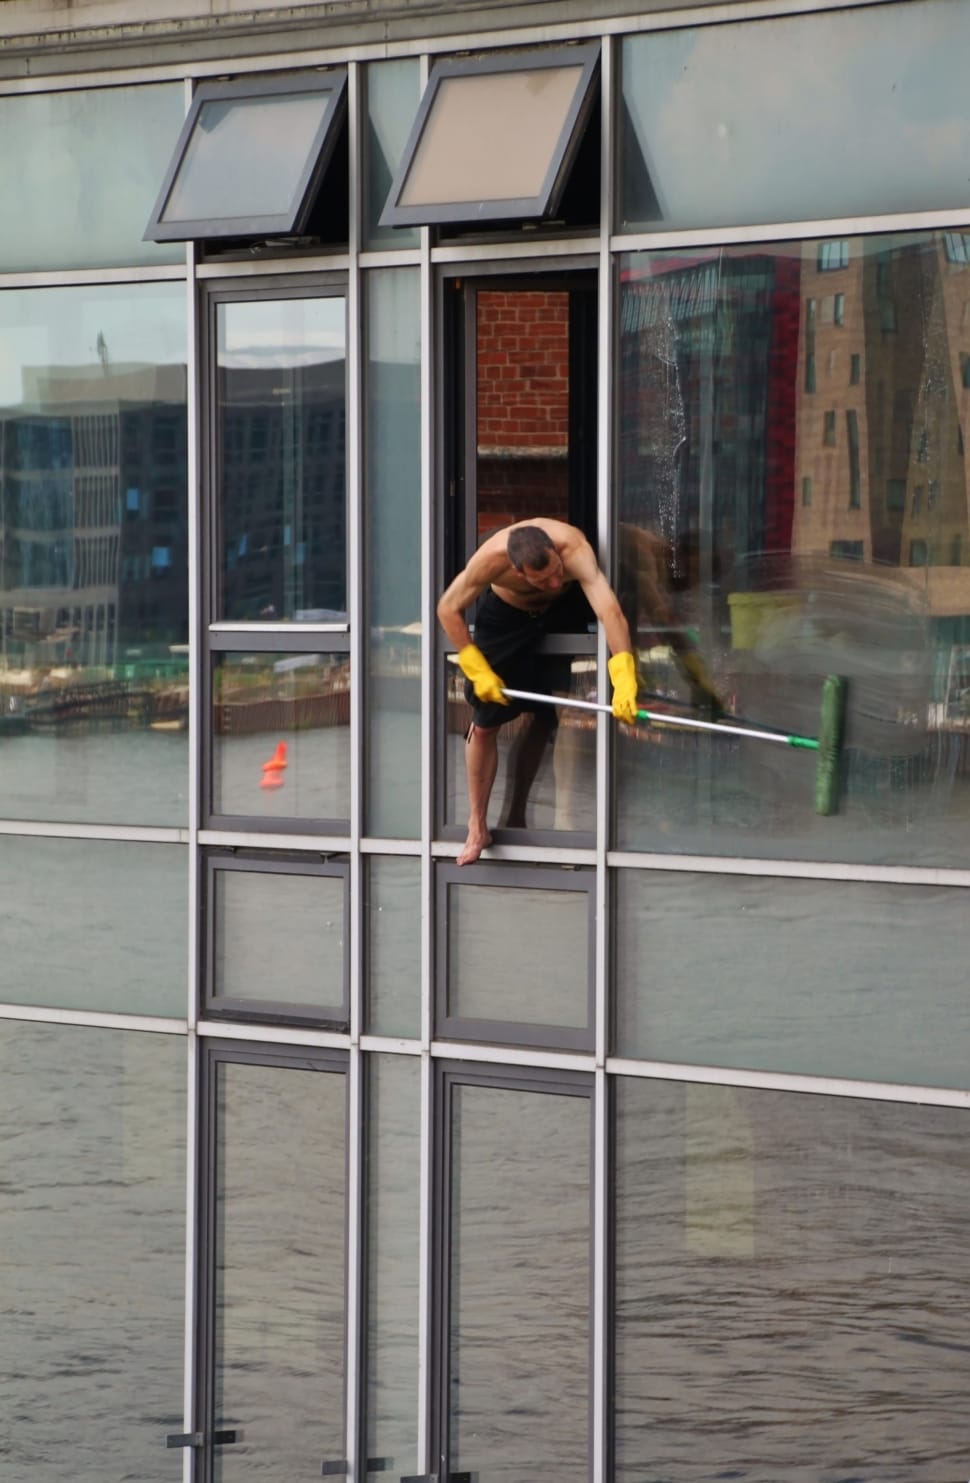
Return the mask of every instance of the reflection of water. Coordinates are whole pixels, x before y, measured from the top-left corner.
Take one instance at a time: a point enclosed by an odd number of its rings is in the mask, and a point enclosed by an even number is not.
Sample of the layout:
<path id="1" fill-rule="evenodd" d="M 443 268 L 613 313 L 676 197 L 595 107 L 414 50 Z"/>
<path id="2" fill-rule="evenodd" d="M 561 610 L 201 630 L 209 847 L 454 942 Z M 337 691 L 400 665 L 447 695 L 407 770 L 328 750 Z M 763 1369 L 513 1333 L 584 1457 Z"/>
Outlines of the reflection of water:
<path id="1" fill-rule="evenodd" d="M 186 733 L 135 728 L 90 730 L 65 726 L 62 730 L 16 736 L 0 736 L 0 817 L 63 822 L 82 822 L 186 827 L 188 820 L 188 750 Z"/>

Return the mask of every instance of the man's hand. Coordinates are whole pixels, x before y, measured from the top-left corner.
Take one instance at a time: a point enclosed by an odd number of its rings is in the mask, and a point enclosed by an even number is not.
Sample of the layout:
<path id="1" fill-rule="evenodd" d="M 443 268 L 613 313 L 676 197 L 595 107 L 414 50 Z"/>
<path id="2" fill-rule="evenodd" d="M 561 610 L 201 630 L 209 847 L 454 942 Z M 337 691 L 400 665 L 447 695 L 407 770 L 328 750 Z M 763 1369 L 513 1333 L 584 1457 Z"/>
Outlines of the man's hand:
<path id="1" fill-rule="evenodd" d="M 637 698 L 638 692 L 638 684 L 635 658 L 632 652 L 622 652 L 612 656 L 607 664 L 613 686 L 612 711 L 614 718 L 631 724 L 636 721 L 638 708 Z"/>
<path id="2" fill-rule="evenodd" d="M 495 674 L 481 650 L 474 643 L 469 643 L 457 653 L 457 660 L 460 668 L 472 685 L 477 700 L 487 703 L 508 704 L 501 679 Z"/>
<path id="3" fill-rule="evenodd" d="M 725 708 L 706 665 L 699 654 L 692 652 L 680 656 L 680 664 L 691 685 L 691 702 L 694 707 L 709 714 L 713 720 L 723 714 Z"/>

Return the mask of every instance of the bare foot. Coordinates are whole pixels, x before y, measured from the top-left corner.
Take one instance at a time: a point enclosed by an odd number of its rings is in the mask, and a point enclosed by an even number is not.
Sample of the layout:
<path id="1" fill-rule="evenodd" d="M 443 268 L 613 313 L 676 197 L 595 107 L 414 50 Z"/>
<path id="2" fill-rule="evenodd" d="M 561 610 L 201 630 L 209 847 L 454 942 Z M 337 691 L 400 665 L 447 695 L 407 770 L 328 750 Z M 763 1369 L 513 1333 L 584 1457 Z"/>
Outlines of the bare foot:
<path id="1" fill-rule="evenodd" d="M 493 842 L 491 834 L 487 831 L 470 830 L 464 846 L 457 858 L 457 866 L 463 866 L 470 863 L 474 863 L 480 856 L 483 850 L 489 847 Z"/>

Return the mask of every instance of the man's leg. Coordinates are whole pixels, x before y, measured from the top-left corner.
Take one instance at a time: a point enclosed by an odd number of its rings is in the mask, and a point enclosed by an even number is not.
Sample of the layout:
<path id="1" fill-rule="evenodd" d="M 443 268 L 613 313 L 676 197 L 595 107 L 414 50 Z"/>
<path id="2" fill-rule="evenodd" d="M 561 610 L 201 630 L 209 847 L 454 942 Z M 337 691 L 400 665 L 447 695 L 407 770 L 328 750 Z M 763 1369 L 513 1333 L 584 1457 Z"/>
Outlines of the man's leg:
<path id="1" fill-rule="evenodd" d="M 457 859 L 457 864 L 461 866 L 476 861 L 483 850 L 493 842 L 487 823 L 487 811 L 498 763 L 498 727 L 482 728 L 472 722 L 466 738 L 465 749 L 469 810 L 468 831 L 465 844 Z"/>
<path id="2" fill-rule="evenodd" d="M 526 807 L 529 795 L 550 738 L 556 729 L 556 718 L 551 708 L 529 713 L 527 722 L 513 743 L 510 749 L 506 774 L 506 787 L 500 819 L 503 827 L 526 828 Z"/>

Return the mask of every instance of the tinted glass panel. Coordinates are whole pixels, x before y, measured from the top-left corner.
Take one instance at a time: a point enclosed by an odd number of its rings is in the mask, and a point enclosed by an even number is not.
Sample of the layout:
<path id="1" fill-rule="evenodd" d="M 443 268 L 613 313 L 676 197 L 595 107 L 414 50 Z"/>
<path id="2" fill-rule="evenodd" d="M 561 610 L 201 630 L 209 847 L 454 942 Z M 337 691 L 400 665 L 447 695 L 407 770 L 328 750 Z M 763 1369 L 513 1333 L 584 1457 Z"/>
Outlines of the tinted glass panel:
<path id="1" fill-rule="evenodd" d="M 622 228 L 706 226 L 843 217 L 949 208 L 969 203 L 962 134 L 965 84 L 960 60 L 970 43 L 970 16 L 961 0 L 919 0 L 903 5 L 879 5 L 751 23 L 654 32 L 623 40 L 619 219 Z"/>
<path id="2" fill-rule="evenodd" d="M 185 846 L 0 835 L 0 897 L 5 903 L 4 953 L 0 962 L 0 1002 L 184 1018 L 187 1012 L 186 928 L 188 903 L 188 854 Z"/>
<path id="3" fill-rule="evenodd" d="M 256 1006 L 346 1018 L 346 877 L 342 875 L 301 874 L 294 871 L 258 871 L 217 867 L 213 874 L 214 916 L 212 1002 Z"/>
<path id="4" fill-rule="evenodd" d="M 17 291 L 0 294 L 0 721 L 5 765 L 0 776 L 0 816 L 62 821 L 180 824 L 186 820 L 188 710 L 185 289 L 175 284 Z"/>
<path id="5" fill-rule="evenodd" d="M 365 281 L 368 335 L 365 465 L 367 578 L 365 604 L 368 641 L 368 695 L 366 831 L 373 835 L 414 838 L 420 833 L 421 775 L 421 506 L 419 277 L 416 270 L 370 272 Z"/>
<path id="6" fill-rule="evenodd" d="M 620 1054 L 681 1063 L 759 1068 L 891 1082 L 967 1087 L 970 1072 L 964 1052 L 970 1028 L 966 965 L 970 940 L 964 891 L 906 885 L 627 871 L 617 879 L 617 1048 Z"/>
<path id="7" fill-rule="evenodd" d="M 965 1111 L 712 1087 L 630 1081 L 618 1085 L 617 1151 L 615 1476 L 618 1483 L 695 1483 L 729 1477 L 747 1483 L 857 1478 L 860 1483 L 929 1483 L 965 1472 L 966 1427 L 962 1399 L 970 1372 L 964 1323 L 965 1231 L 970 1212 Z"/>
<path id="8" fill-rule="evenodd" d="M 365 147 L 366 192 L 365 201 L 365 240 L 368 248 L 405 247 L 418 244 L 418 231 L 413 228 L 380 228 L 377 223 L 383 209 L 417 109 L 420 91 L 418 62 L 409 58 L 369 64 L 365 79 L 367 109 Z"/>
<path id="9" fill-rule="evenodd" d="M 4 1414 L 3 1475 L 13 1483 L 98 1483 L 125 1476 L 175 1483 L 182 1478 L 182 1454 L 165 1449 L 166 1434 L 182 1432 L 185 1253 L 185 1143 L 186 1053 L 182 1037 L 4 1022 L 0 1027 L 0 1122 L 3 1132 L 3 1259 L 0 1268 L 0 1405 Z"/>
<path id="10" fill-rule="evenodd" d="M 262 653 L 217 655 L 213 667 L 213 812 L 261 818 L 321 819 L 345 823 L 349 818 L 349 659 L 341 654 Z"/>
<path id="11" fill-rule="evenodd" d="M 368 1027 L 373 1034 L 414 1037 L 420 1035 L 421 983 L 421 861 L 411 858 L 370 856 L 365 860 L 366 900 Z"/>
<path id="12" fill-rule="evenodd" d="M 223 303 L 218 306 L 218 434 L 222 568 L 221 617 L 228 620 L 334 621 L 346 619 L 345 360 L 345 301 L 341 297 Z"/>
<path id="13" fill-rule="evenodd" d="M 216 1450 L 215 1475 L 220 1483 L 244 1483 L 269 1476 L 291 1478 L 320 1477 L 321 1460 L 342 1458 L 345 1331 L 345 1091 L 343 1075 L 275 1066 L 222 1064 L 217 1071 L 214 1430 L 242 1430 L 238 1444 Z"/>
<path id="14" fill-rule="evenodd" d="M 934 233 L 636 255 L 622 260 L 619 383 L 619 583 L 638 636 L 646 689 L 705 703 L 713 689 L 733 715 L 813 739 L 823 725 L 822 681 L 832 672 L 849 681 L 834 817 L 815 812 L 818 754 L 777 744 L 643 728 L 619 731 L 617 836 L 623 847 L 848 860 L 958 864 L 966 860 L 970 583 L 963 363 L 970 351 L 964 307 L 970 284 L 963 235 Z M 691 682 L 689 666 L 702 660 L 710 681 Z"/>
<path id="15" fill-rule="evenodd" d="M 455 1086 L 452 1107 L 450 1370 L 450 1467 L 501 1483 L 586 1483 L 588 1475 L 590 1189 L 589 1184 L 590 1112 L 588 1099 L 479 1086 Z"/>
<path id="16" fill-rule="evenodd" d="M 421 1107 L 420 1062 L 415 1056 L 368 1056 L 368 1170 L 367 1419 L 367 1458 L 391 1458 L 391 1476 L 413 1474 L 417 1464 L 419 1290 L 420 1111 Z"/>
<path id="17" fill-rule="evenodd" d="M 178 261 L 185 255 L 182 247 L 142 242 L 143 231 L 184 117 L 184 96 L 181 82 L 0 97 L 0 136 L 18 143 L 0 154 L 0 208 L 4 224 L 0 242 L 0 268 L 3 272 L 151 264 Z M 125 360 L 116 343 L 110 345 L 117 361 Z M 134 316 L 130 328 L 132 334 L 140 321 Z"/>

